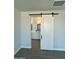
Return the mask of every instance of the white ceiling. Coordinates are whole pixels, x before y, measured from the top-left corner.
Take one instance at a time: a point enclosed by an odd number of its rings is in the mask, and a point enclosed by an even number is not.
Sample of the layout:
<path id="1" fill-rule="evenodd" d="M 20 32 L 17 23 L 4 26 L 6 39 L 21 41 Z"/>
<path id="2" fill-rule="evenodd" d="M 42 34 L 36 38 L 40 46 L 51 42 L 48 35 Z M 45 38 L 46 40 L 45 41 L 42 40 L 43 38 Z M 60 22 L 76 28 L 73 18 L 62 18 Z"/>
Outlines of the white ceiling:
<path id="1" fill-rule="evenodd" d="M 62 6 L 53 6 L 53 3 L 58 0 L 14 0 L 14 5 L 15 5 L 15 8 L 19 9 L 20 11 L 43 11 L 43 10 L 46 10 L 47 11 L 47 10 L 64 10 L 65 9 L 65 5 Z M 59 0 L 62 1 L 62 0 Z M 63 1 L 64 1 L 64 0 Z"/>

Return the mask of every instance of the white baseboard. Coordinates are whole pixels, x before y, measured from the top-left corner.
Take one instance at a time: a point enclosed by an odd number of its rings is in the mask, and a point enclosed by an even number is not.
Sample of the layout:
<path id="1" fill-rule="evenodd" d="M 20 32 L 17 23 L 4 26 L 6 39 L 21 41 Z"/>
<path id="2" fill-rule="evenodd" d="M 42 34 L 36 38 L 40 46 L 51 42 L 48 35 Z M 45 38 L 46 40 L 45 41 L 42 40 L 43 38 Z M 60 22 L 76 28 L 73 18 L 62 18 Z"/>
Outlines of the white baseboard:
<path id="1" fill-rule="evenodd" d="M 14 52 L 14 56 L 20 49 L 22 48 L 19 48 Z"/>
<path id="2" fill-rule="evenodd" d="M 61 49 L 56 48 L 52 49 L 40 49 L 43 50 L 54 50 L 61 51 L 65 51 L 65 49 Z"/>
<path id="3" fill-rule="evenodd" d="M 65 51 L 65 49 L 61 49 L 55 48 L 52 50 L 64 51 Z"/>
<path id="4" fill-rule="evenodd" d="M 56 50 L 61 51 L 65 51 L 65 49 L 53 48 L 54 49 L 50 49 L 50 50 Z M 27 47 L 29 46 L 25 47 L 27 46 L 21 46 L 21 48 L 30 48 L 31 50 L 31 47 Z M 42 50 L 49 50 L 49 49 L 41 49 Z"/>
<path id="5" fill-rule="evenodd" d="M 32 48 L 29 46 L 21 46 L 21 48 Z"/>

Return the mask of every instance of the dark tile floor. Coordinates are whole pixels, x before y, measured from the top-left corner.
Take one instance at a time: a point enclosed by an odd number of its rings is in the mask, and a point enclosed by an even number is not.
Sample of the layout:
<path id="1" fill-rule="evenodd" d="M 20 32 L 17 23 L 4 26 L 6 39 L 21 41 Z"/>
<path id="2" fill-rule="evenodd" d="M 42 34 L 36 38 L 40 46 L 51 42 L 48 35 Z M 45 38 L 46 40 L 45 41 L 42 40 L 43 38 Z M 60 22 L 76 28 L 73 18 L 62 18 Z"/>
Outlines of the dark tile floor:
<path id="1" fill-rule="evenodd" d="M 57 51 L 53 50 L 53 51 L 44 50 L 40 50 L 40 55 L 36 54 L 38 55 L 35 55 L 36 51 L 33 56 L 32 53 L 32 49 L 21 48 L 14 57 L 18 58 L 18 59 L 22 58 L 21 59 L 23 58 L 28 59 L 65 59 L 65 52 L 63 51 Z"/>

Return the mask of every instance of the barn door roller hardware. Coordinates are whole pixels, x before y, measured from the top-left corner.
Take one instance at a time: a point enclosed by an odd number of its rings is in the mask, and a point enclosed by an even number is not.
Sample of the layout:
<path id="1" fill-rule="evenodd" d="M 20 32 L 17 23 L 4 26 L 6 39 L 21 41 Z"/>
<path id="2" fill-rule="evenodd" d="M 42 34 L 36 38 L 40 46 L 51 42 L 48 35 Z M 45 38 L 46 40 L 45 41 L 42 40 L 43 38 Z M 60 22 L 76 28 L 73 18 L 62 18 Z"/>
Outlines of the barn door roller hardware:
<path id="1" fill-rule="evenodd" d="M 58 15 L 60 13 L 56 13 L 52 12 L 53 13 L 45 13 L 33 14 L 29 14 L 30 16 L 37 15 L 42 15 L 40 16 L 45 15 L 52 15 L 52 16 L 54 15 Z"/>

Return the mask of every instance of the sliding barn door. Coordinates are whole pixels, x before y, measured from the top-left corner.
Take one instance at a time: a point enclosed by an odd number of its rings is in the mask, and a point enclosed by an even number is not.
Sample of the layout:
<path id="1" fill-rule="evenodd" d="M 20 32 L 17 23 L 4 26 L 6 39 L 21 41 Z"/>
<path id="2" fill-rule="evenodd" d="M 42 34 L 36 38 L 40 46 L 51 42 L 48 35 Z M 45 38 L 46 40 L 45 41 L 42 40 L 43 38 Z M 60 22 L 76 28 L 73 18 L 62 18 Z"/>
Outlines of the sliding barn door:
<path id="1" fill-rule="evenodd" d="M 54 17 L 51 16 L 53 15 L 42 15 L 41 30 L 41 40 L 40 45 L 41 49 L 48 50 L 53 50 L 54 44 L 53 46 L 54 42 L 53 43 L 54 39 Z"/>

